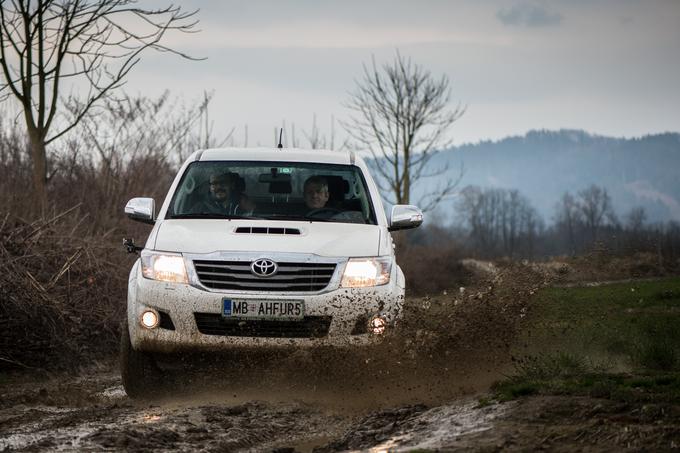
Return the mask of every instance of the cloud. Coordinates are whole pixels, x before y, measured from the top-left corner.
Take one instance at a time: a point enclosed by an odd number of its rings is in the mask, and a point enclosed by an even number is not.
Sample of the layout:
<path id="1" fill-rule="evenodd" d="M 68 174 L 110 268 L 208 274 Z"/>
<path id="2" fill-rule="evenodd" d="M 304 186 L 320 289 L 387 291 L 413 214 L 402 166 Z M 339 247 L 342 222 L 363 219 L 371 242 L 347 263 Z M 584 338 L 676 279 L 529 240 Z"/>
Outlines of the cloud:
<path id="1" fill-rule="evenodd" d="M 505 25 L 510 26 L 541 27 L 558 25 L 563 21 L 563 16 L 558 12 L 552 12 L 541 6 L 530 3 L 520 3 L 508 8 L 503 8 L 496 13 L 497 18 Z"/>

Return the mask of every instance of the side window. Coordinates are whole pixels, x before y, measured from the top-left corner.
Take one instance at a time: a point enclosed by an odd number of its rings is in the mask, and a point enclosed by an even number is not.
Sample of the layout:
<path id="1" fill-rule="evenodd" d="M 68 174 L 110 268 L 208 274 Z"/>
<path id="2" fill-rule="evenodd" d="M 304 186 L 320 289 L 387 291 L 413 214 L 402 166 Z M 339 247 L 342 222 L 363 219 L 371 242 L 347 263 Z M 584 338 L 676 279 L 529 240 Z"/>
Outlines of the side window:
<path id="1" fill-rule="evenodd" d="M 366 192 L 363 184 L 356 177 L 352 186 L 352 192 L 355 198 L 359 198 L 361 205 L 361 209 L 364 220 L 370 218 L 370 205 L 369 200 L 370 194 Z"/>
<path id="2" fill-rule="evenodd" d="M 171 208 L 174 213 L 181 213 L 187 211 L 192 203 L 191 199 L 195 197 L 199 183 L 196 181 L 197 177 L 190 169 L 188 169 L 185 177 L 182 182 L 178 187 L 178 191 L 175 196 Z"/>

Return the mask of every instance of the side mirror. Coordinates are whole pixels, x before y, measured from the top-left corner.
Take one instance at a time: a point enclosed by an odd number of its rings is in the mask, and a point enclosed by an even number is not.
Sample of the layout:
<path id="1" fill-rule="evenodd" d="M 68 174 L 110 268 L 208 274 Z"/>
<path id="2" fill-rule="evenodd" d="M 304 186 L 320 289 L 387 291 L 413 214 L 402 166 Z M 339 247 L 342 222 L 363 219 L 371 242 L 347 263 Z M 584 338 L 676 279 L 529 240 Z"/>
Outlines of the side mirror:
<path id="1" fill-rule="evenodd" d="M 150 224 L 155 224 L 155 201 L 151 198 L 133 198 L 125 205 L 125 213 L 130 219 Z"/>
<path id="2" fill-rule="evenodd" d="M 388 230 L 391 231 L 395 231 L 405 229 L 415 228 L 421 225 L 423 220 L 423 213 L 418 207 L 411 205 L 394 205 L 391 212 Z"/>

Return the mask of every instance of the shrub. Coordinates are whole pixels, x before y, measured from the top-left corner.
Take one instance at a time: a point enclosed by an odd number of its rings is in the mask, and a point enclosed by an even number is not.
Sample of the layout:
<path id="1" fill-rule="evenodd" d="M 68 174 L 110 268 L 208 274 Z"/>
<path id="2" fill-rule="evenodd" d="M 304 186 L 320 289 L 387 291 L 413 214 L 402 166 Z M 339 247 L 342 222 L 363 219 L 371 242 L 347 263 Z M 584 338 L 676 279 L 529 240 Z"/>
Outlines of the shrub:
<path id="1" fill-rule="evenodd" d="M 680 328 L 674 320 L 668 319 L 663 320 L 655 319 L 644 323 L 641 327 L 638 340 L 634 344 L 631 356 L 633 364 L 645 369 L 667 371 L 678 369 L 680 366 Z"/>

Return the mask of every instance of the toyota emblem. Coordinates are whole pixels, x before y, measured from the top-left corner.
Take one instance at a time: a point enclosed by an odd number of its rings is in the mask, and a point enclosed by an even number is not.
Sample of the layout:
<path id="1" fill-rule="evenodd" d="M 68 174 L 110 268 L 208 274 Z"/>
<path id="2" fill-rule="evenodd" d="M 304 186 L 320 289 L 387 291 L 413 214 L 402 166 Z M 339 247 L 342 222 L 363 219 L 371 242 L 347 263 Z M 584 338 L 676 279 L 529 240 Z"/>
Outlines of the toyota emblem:
<path id="1" fill-rule="evenodd" d="M 255 275 L 259 277 L 270 277 L 275 275 L 278 269 L 278 265 L 273 261 L 269 259 L 261 258 L 251 263 L 251 272 Z"/>

